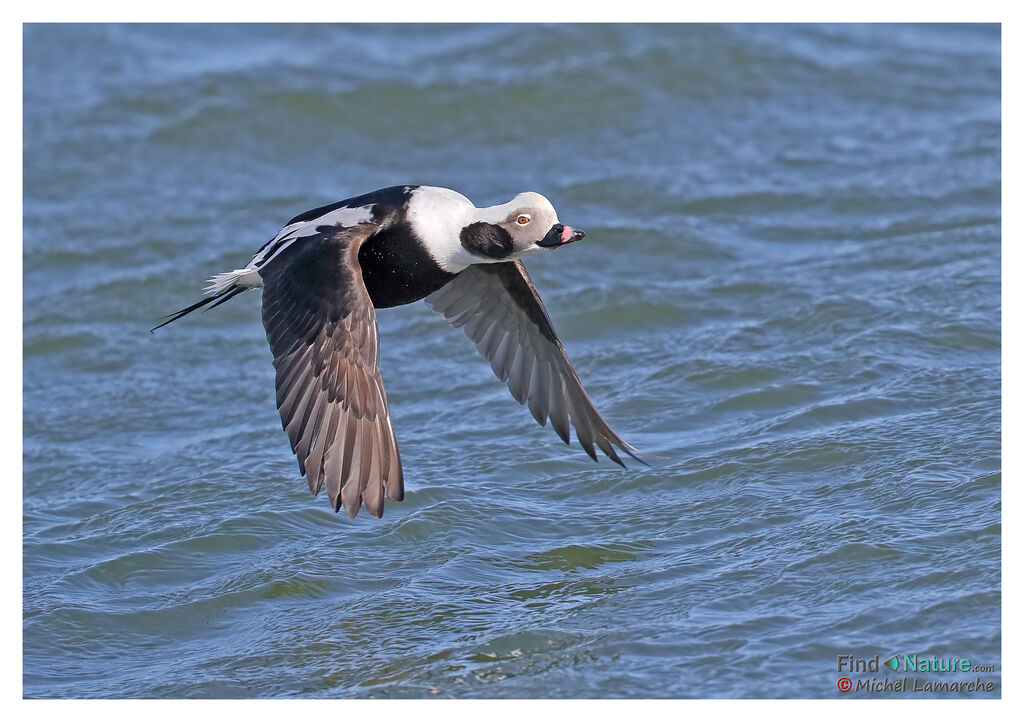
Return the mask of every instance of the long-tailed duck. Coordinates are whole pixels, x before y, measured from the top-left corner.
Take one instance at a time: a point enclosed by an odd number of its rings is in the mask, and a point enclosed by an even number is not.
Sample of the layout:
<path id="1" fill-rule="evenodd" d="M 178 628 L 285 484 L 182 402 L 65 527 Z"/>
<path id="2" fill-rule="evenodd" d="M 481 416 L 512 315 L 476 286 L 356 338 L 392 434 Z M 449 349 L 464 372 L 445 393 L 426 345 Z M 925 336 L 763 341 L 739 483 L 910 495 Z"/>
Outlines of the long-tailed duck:
<path id="1" fill-rule="evenodd" d="M 354 517 L 362 503 L 377 518 L 383 514 L 384 497 L 398 502 L 404 498 L 403 472 L 381 375 L 375 310 L 425 300 L 430 307 L 456 327 L 461 326 L 520 404 L 526 404 L 541 426 L 550 418 L 553 429 L 568 445 L 570 418 L 582 448 L 596 461 L 595 447 L 624 467 L 615 447 L 637 460 L 641 452 L 617 436 L 594 408 L 553 328 L 543 304 L 521 260 L 582 239 L 585 232 L 559 222 L 552 204 L 542 195 L 528 191 L 503 204 L 479 209 L 455 190 L 427 186 L 397 186 L 378 190 L 309 211 L 294 218 L 242 268 L 211 277 L 203 300 L 169 316 L 157 329 L 199 308 L 218 305 L 252 288 L 263 287 L 262 319 L 274 358 L 277 406 L 301 471 L 315 495 L 325 486 L 333 509 Z"/>

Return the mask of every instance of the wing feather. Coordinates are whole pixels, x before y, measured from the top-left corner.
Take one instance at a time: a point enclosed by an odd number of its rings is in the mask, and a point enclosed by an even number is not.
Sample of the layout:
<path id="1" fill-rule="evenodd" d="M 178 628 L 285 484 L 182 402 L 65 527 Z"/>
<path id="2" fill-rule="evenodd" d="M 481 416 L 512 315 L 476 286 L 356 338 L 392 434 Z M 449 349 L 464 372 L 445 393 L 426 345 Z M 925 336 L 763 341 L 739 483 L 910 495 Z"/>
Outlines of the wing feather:
<path id="1" fill-rule="evenodd" d="M 333 509 L 354 517 L 362 504 L 375 516 L 382 516 L 385 488 L 389 499 L 401 499 L 404 493 L 400 459 L 378 364 L 378 340 L 375 313 L 362 279 L 357 257 L 360 246 L 377 228 L 368 222 L 351 227 L 326 228 L 317 234 L 300 238 L 281 250 L 259 270 L 264 282 L 263 317 L 277 372 L 277 405 L 300 469 L 314 495 L 325 487 Z"/>
<path id="2" fill-rule="evenodd" d="M 567 444 L 570 440 L 570 425 L 576 429 L 577 439 L 587 454 L 596 460 L 595 444 L 609 458 L 622 465 L 617 449 L 645 464 L 640 451 L 617 436 L 593 406 L 555 333 L 543 304 L 522 262 L 511 262 L 473 265 L 426 299 L 429 306 L 456 327 L 461 327 L 491 365 L 496 376 L 507 384 L 513 396 L 519 403 L 527 405 L 534 418 L 543 426 L 549 419 L 554 430 Z"/>

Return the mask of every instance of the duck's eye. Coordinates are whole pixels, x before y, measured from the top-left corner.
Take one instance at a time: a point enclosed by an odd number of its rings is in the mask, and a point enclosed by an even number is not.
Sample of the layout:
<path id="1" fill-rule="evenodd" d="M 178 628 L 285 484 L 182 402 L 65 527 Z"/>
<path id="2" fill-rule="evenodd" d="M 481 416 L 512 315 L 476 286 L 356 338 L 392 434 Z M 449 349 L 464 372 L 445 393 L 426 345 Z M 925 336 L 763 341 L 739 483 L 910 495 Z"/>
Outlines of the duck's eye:
<path id="1" fill-rule="evenodd" d="M 521 225 L 525 225 L 529 223 L 531 219 L 529 215 L 525 214 L 520 214 L 516 220 L 517 224 Z"/>

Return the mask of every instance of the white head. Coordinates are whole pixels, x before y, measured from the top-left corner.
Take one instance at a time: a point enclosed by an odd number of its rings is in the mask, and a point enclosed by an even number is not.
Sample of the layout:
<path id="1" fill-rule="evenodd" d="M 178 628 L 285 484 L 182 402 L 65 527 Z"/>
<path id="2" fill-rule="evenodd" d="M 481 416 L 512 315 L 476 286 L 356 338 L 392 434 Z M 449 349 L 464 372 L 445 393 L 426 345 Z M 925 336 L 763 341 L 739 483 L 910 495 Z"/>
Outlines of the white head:
<path id="1" fill-rule="evenodd" d="M 465 249 L 478 258 L 477 263 L 500 262 L 520 259 L 525 256 L 548 252 L 554 248 L 580 239 L 585 235 L 583 231 L 559 223 L 557 214 L 549 200 L 539 193 L 524 191 L 507 203 L 480 209 L 475 220 L 462 228 L 460 232 L 460 243 Z"/>
<path id="2" fill-rule="evenodd" d="M 420 187 L 415 193 L 409 208 L 409 216 L 416 231 L 443 269 L 456 273 L 473 264 L 513 261 L 531 255 L 545 253 L 584 237 L 584 231 L 561 224 L 550 201 L 542 195 L 534 192 L 521 193 L 507 203 L 478 209 L 463 196 L 447 189 Z"/>

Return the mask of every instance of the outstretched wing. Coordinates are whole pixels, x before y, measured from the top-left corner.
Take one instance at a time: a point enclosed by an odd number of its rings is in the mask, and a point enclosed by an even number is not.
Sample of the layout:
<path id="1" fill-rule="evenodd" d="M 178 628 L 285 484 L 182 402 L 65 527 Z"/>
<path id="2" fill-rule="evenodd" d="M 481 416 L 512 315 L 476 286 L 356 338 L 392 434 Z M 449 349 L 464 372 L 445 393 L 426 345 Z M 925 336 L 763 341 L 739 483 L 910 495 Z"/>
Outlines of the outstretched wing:
<path id="1" fill-rule="evenodd" d="M 556 433 L 568 444 L 570 417 L 580 444 L 589 455 L 596 460 L 595 444 L 612 460 L 624 466 L 614 447 L 644 463 L 637 455 L 643 453 L 617 436 L 596 410 L 585 391 L 553 328 L 542 302 L 522 263 L 516 261 L 471 266 L 425 300 L 430 307 L 456 327 L 462 327 L 519 403 L 526 404 L 537 421 L 543 426 L 549 418 Z"/>
<path id="2" fill-rule="evenodd" d="M 370 222 L 349 227 L 319 227 L 317 233 L 284 247 L 259 271 L 264 285 L 262 315 L 276 370 L 277 407 L 300 468 L 315 495 L 325 486 L 334 511 L 344 508 L 347 515 L 354 518 L 362 502 L 373 516 L 382 516 L 385 495 L 393 501 L 404 497 L 403 473 L 378 364 L 378 336 L 374 309 L 362 280 L 358 257 L 359 246 L 377 230 Z"/>

